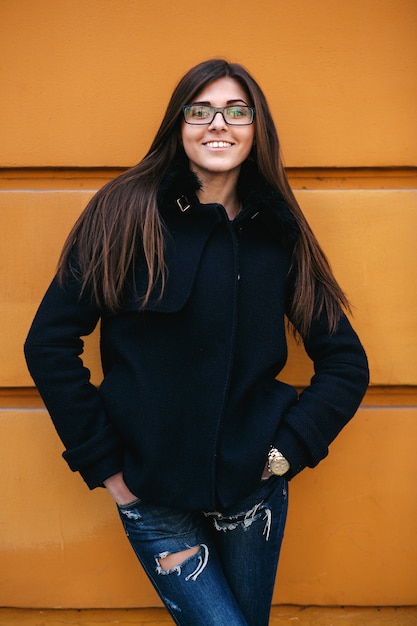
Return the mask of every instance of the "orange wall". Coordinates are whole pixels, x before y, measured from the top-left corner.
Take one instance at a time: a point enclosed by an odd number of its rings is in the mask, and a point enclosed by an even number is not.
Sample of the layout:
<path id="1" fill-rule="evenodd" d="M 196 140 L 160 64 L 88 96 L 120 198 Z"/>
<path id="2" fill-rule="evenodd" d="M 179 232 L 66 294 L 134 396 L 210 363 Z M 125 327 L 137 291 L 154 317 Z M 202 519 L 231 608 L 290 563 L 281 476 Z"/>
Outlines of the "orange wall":
<path id="1" fill-rule="evenodd" d="M 46 412 L 32 388 L 20 349 L 37 305 L 51 277 L 65 234 L 93 192 L 115 173 L 137 161 L 148 148 L 175 82 L 193 64 L 211 56 L 224 56 L 247 65 L 265 89 L 279 127 L 291 182 L 306 214 L 355 307 L 354 323 L 370 356 L 372 386 L 357 416 L 332 446 L 330 456 L 315 471 L 307 470 L 291 483 L 289 518 L 274 600 L 282 603 L 381 605 L 417 604 L 416 480 L 417 400 L 417 272 L 416 253 L 417 213 L 417 80 L 417 5 L 414 0 L 377 0 L 325 1 L 242 0 L 235 6 L 212 0 L 207 18 L 186 1 L 150 0 L 37 0 L 3 0 L 0 4 L 1 97 L 0 102 L 0 211 L 2 230 L 0 253 L 0 326 L 3 332 L 0 354 L 0 425 L 3 448 L 0 460 L 2 503 L 0 511 L 0 605 L 91 607 L 136 606 L 159 603 L 129 549 L 111 502 L 104 491 L 89 492 L 79 477 L 72 474 L 60 458 L 61 447 Z M 301 350 L 292 345 L 285 379 L 300 386 L 307 384 L 312 369 Z M 100 381 L 96 335 L 87 341 L 87 358 L 96 382 Z"/>
<path id="2" fill-rule="evenodd" d="M 169 96 L 179 77 L 194 63 L 213 56 L 225 56 L 247 65 L 265 88 L 281 132 L 288 166 L 393 166 L 417 164 L 417 133 L 415 121 L 416 83 L 416 0 L 314 0 L 290 0 L 241 0 L 238 7 L 225 5 L 221 0 L 212 0 L 207 11 L 186 1 L 154 0 L 36 0 L 2 0 L 0 7 L 0 56 L 3 68 L 0 118 L 5 126 L 0 147 L 0 166 L 101 166 L 134 164 L 147 148 L 155 132 Z"/>

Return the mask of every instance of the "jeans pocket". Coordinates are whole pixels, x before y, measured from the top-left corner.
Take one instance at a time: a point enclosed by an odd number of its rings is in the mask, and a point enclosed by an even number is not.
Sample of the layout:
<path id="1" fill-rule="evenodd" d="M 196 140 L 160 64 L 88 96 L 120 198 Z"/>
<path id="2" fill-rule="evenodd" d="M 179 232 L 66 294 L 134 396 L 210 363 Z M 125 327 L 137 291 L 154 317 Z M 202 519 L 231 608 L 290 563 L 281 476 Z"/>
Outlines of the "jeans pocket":
<path id="1" fill-rule="evenodd" d="M 135 499 L 127 503 L 123 504 L 116 503 L 117 506 L 119 510 L 123 511 L 127 511 L 133 509 L 141 502 L 141 498 L 135 498 Z"/>

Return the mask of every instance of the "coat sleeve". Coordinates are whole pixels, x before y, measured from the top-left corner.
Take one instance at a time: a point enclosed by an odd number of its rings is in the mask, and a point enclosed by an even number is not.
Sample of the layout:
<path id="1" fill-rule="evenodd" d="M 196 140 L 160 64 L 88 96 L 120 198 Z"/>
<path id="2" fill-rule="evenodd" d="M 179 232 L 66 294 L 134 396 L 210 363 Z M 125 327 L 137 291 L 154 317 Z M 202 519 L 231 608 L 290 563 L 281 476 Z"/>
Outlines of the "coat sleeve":
<path id="1" fill-rule="evenodd" d="M 273 445 L 283 453 L 290 463 L 289 478 L 294 476 L 307 466 L 314 467 L 328 454 L 328 446 L 352 417 L 355 413 L 366 391 L 369 381 L 369 374 L 367 358 L 359 339 L 345 315 L 340 318 L 336 332 L 329 335 L 327 316 L 323 313 L 320 318 L 313 321 L 309 336 L 304 342 L 305 350 L 314 363 L 314 374 L 308 387 L 301 393 L 297 403 L 286 412 L 278 430 Z"/>
<path id="2" fill-rule="evenodd" d="M 72 470 L 80 472 L 90 489 L 100 486 L 104 480 L 122 469 L 122 454 L 121 443 L 102 406 L 98 390 L 90 381 L 90 373 L 81 360 L 84 344 L 81 337 L 91 334 L 97 325 L 101 314 L 88 297 L 80 298 L 79 282 L 69 273 L 62 287 L 55 278 L 44 296 L 34 319 L 24 346 L 25 355 L 29 371 L 51 416 L 56 429 L 66 449 L 63 455 Z"/>

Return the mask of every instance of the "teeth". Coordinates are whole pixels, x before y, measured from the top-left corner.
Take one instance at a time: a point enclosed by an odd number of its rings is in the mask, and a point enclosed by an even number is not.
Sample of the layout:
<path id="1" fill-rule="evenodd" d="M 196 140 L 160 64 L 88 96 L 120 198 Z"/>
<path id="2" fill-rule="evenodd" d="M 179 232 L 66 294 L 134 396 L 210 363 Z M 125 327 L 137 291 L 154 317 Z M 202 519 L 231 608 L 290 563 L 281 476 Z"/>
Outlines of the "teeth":
<path id="1" fill-rule="evenodd" d="M 231 146 L 232 144 L 228 142 L 222 141 L 214 141 L 206 143 L 208 144 L 205 145 L 212 148 L 226 148 Z"/>

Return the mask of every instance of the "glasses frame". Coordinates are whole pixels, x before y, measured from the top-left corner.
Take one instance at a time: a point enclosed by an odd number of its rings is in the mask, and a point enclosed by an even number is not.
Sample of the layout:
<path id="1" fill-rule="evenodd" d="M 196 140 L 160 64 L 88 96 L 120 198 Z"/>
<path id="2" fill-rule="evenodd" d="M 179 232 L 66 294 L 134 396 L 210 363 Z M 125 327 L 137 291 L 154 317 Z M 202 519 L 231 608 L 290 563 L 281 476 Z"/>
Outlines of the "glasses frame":
<path id="1" fill-rule="evenodd" d="M 250 106 L 244 105 L 238 105 L 241 108 L 247 109 L 252 112 L 252 118 L 250 122 L 244 123 L 237 123 L 231 122 L 227 120 L 224 113 L 226 109 L 235 108 L 236 105 L 228 105 L 224 107 L 214 107 L 210 105 L 204 105 L 193 104 L 189 105 L 185 105 L 183 108 L 183 114 L 185 123 L 192 125 L 210 125 L 214 121 L 215 117 L 220 112 L 224 121 L 227 125 L 238 126 L 245 126 L 252 125 L 255 119 L 255 108 Z M 194 106 L 203 106 L 211 109 L 213 114 L 209 121 L 199 122 L 194 122 L 187 120 L 186 114 L 189 109 Z"/>

